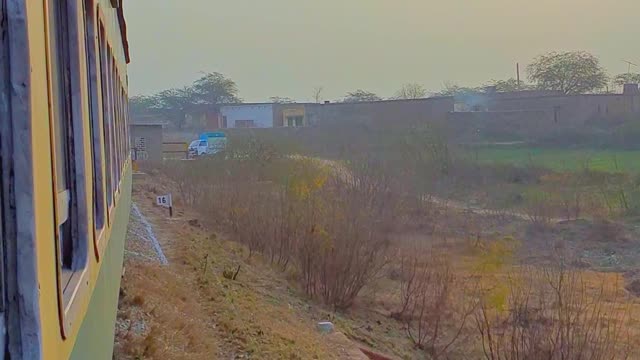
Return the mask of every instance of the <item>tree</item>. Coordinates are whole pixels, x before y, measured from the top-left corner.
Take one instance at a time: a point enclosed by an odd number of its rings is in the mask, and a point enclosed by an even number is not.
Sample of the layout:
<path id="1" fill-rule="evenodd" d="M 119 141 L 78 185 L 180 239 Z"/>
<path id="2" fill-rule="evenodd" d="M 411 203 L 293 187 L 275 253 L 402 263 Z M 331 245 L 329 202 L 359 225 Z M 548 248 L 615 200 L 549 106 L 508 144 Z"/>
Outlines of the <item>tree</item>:
<path id="1" fill-rule="evenodd" d="M 613 84 L 618 86 L 621 87 L 625 85 L 626 84 L 636 84 L 640 83 L 640 74 L 638 73 L 624 73 L 618 75 L 613 78 Z"/>
<path id="2" fill-rule="evenodd" d="M 218 109 L 221 104 L 241 102 L 235 82 L 218 73 L 205 73 L 190 86 L 186 86 L 182 88 L 175 88 L 164 90 L 151 96 L 143 95 L 132 97 L 129 102 L 131 114 L 138 115 L 152 114 L 160 116 L 175 124 L 180 130 L 185 124 L 188 116 L 198 116 L 207 111 Z"/>
<path id="3" fill-rule="evenodd" d="M 200 78 L 194 82 L 192 89 L 198 103 L 215 106 L 227 103 L 237 103 L 242 101 L 238 96 L 238 89 L 236 83 L 232 80 L 219 73 L 215 72 L 213 73 L 206 73 Z"/>
<path id="4" fill-rule="evenodd" d="M 185 87 L 178 89 L 169 89 L 161 92 L 155 96 L 156 105 L 168 118 L 173 120 L 178 129 L 182 129 L 186 122 L 187 116 L 193 109 L 194 106 L 197 101 L 197 95 L 191 87 Z"/>
<path id="5" fill-rule="evenodd" d="M 361 102 L 378 101 L 383 100 L 374 93 L 370 92 L 360 89 L 347 93 L 342 102 L 348 103 L 355 102 Z"/>
<path id="6" fill-rule="evenodd" d="M 322 95 L 323 87 L 315 87 L 314 90 L 313 96 L 315 103 L 320 103 L 322 100 Z"/>
<path id="7" fill-rule="evenodd" d="M 578 51 L 576 52 L 561 52 L 563 53 L 552 52 L 538 57 L 527 67 L 528 77 L 538 88 L 548 90 L 557 90 L 567 94 L 577 94 L 593 92 L 606 86 L 607 82 L 607 76 L 597 57 L 587 52 Z"/>
<path id="8" fill-rule="evenodd" d="M 497 92 L 512 92 L 517 91 L 528 90 L 532 87 L 521 80 L 518 83 L 518 80 L 514 78 L 510 78 L 506 80 L 492 80 L 488 83 L 484 85 L 485 88 L 490 87 L 495 87 Z"/>
<path id="9" fill-rule="evenodd" d="M 395 99 L 419 99 L 427 97 L 427 92 L 425 88 L 421 85 L 416 83 L 409 83 L 402 86 L 402 88 L 397 91 L 395 95 Z"/>
<path id="10" fill-rule="evenodd" d="M 269 98 L 270 102 L 277 104 L 288 104 L 297 102 L 294 99 L 287 97 L 274 96 Z"/>
<path id="11" fill-rule="evenodd" d="M 481 93 L 483 90 L 478 88 L 468 87 L 461 87 L 454 83 L 450 82 L 445 82 L 444 87 L 441 91 L 434 94 L 434 95 L 439 96 L 462 96 Z"/>
<path id="12" fill-rule="evenodd" d="M 141 115 L 148 114 L 152 112 L 158 108 L 158 100 L 156 96 L 138 95 L 130 98 L 129 101 L 129 110 L 131 114 L 136 115 Z"/>

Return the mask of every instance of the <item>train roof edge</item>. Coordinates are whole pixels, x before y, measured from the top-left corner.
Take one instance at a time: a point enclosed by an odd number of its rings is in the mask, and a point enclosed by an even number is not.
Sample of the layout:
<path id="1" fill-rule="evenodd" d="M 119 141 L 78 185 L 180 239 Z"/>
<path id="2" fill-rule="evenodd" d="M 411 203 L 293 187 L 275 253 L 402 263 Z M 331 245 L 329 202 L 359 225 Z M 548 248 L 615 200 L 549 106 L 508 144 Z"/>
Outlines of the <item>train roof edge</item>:
<path id="1" fill-rule="evenodd" d="M 128 38 L 127 33 L 127 26 L 126 21 L 124 15 L 124 11 L 123 4 L 124 0 L 121 0 L 117 9 L 117 13 L 120 30 L 125 56 L 126 63 L 129 64 L 131 60 L 130 55 Z"/>

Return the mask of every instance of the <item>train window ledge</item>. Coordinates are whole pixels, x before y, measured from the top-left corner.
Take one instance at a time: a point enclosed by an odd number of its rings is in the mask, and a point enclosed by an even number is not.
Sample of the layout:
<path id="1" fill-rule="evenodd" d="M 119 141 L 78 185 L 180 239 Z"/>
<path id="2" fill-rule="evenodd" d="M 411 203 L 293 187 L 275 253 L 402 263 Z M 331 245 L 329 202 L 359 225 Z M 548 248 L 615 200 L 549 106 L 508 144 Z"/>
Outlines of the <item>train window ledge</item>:
<path id="1" fill-rule="evenodd" d="M 75 272 L 67 269 L 62 269 L 62 279 L 66 279 L 66 284 L 62 292 L 62 302 L 64 305 L 61 316 L 61 325 L 63 338 L 68 338 L 73 331 L 75 326 L 79 325 L 79 322 L 82 318 L 81 314 L 82 304 L 80 300 L 87 297 L 89 293 L 89 268 L 85 267 L 83 270 Z"/>

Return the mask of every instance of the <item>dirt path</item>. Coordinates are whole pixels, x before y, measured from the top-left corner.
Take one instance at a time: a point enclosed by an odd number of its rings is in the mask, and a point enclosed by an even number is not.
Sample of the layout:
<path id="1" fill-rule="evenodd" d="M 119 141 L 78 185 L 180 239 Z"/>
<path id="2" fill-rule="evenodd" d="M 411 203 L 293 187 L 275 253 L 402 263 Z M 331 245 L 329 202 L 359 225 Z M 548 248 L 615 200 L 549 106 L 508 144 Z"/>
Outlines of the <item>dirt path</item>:
<path id="1" fill-rule="evenodd" d="M 507 210 L 499 210 L 489 209 L 469 204 L 459 201 L 441 198 L 430 194 L 426 194 L 422 196 L 422 201 L 428 202 L 438 206 L 485 216 L 493 216 L 499 213 L 502 217 L 508 217 L 528 221 L 532 221 L 532 216 L 524 213 Z M 346 178 L 352 178 L 353 176 L 350 170 L 343 164 L 337 161 L 333 160 L 317 158 L 313 158 L 313 160 L 327 167 L 332 171 Z M 540 219 L 552 224 L 559 224 L 567 221 L 567 219 L 561 218 L 547 218 L 545 219 Z M 296 157 L 300 159 L 304 157 Z"/>
<path id="2" fill-rule="evenodd" d="M 429 195 L 423 195 L 423 201 L 429 202 L 443 207 L 452 208 L 450 209 L 486 216 L 495 216 L 497 213 L 504 217 L 513 218 L 526 221 L 533 221 L 532 216 L 524 213 L 507 210 L 494 210 L 472 205 L 462 202 L 453 200 L 449 200 Z M 550 224 L 560 224 L 569 220 L 562 218 L 546 218 L 544 219 L 540 219 Z"/>

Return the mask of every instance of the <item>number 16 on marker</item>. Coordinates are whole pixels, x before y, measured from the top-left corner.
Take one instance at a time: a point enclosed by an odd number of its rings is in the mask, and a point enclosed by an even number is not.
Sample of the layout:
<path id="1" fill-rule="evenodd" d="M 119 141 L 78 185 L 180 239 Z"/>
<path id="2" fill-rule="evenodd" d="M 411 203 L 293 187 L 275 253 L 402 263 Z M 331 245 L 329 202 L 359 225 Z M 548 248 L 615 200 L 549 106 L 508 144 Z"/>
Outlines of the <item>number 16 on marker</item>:
<path id="1" fill-rule="evenodd" d="M 169 212 L 171 217 L 172 217 L 172 196 L 173 195 L 169 194 L 167 195 L 157 196 L 156 199 L 156 205 L 164 207 L 169 208 Z"/>

